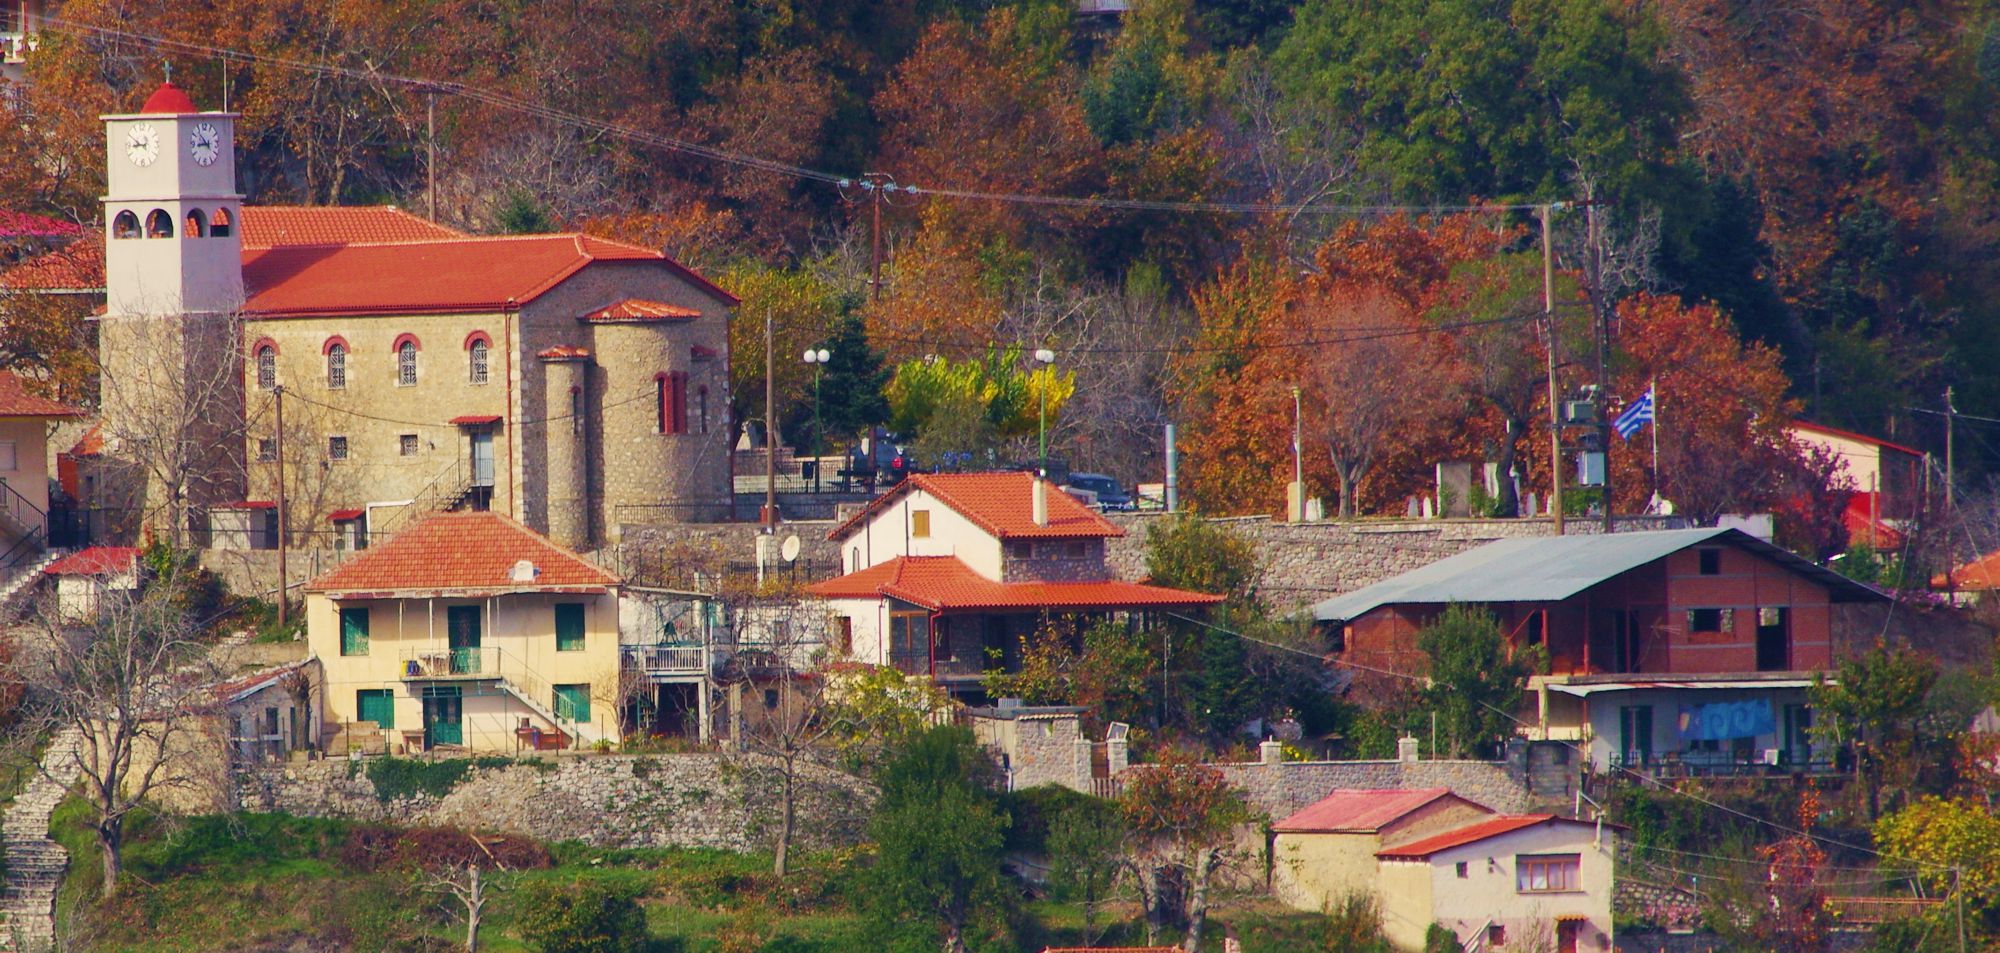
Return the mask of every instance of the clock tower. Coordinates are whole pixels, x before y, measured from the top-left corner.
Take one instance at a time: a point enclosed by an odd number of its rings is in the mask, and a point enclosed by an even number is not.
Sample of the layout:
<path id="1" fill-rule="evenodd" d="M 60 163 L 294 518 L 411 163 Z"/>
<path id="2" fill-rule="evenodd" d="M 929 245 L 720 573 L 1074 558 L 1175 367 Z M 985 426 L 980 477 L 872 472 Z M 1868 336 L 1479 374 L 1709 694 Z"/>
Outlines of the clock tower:
<path id="1" fill-rule="evenodd" d="M 108 315 L 166 315 L 232 312 L 243 303 L 241 219 L 234 167 L 233 113 L 199 111 L 190 97 L 169 81 L 151 95 L 137 114 L 104 115 L 108 171 L 104 209 Z"/>

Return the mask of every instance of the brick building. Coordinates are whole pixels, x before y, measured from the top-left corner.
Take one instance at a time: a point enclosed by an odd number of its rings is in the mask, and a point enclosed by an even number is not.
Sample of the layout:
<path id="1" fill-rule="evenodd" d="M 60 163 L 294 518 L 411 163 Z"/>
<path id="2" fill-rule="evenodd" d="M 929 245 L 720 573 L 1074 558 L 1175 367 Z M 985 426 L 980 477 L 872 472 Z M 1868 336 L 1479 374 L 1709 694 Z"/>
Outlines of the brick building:
<path id="1" fill-rule="evenodd" d="M 103 250 L 106 308 L 99 328 L 106 396 L 103 456 L 132 456 L 136 420 L 168 393 L 208 426 L 189 441 L 203 456 L 180 487 L 162 488 L 158 474 L 126 474 L 124 500 L 96 499 L 91 506 L 131 509 L 127 532 L 174 514 L 197 528 L 213 507 L 275 498 L 278 468 L 277 393 L 284 392 L 287 523 L 295 540 L 363 544 L 431 510 L 492 508 L 572 548 L 602 544 L 618 523 L 718 519 L 729 506 L 727 324 L 735 298 L 657 251 L 579 234 L 471 237 L 389 208 L 243 208 L 234 183 L 232 113 L 205 112 L 169 83 L 136 114 L 105 116 L 109 171 Z"/>
<path id="2" fill-rule="evenodd" d="M 1531 680 L 1533 708 L 1522 713 L 1525 734 L 1551 740 L 1588 741 L 1590 757 L 1600 766 L 1739 773 L 1783 766 L 1808 767 L 1829 755 L 1812 740 L 1804 689 L 1833 665 L 1833 605 L 1886 600 L 1886 596 L 1737 530 L 1713 528 L 1498 541 L 1319 604 L 1312 611 L 1330 640 L 1334 656 L 1360 670 L 1423 676 L 1429 659 L 1417 646 L 1417 635 L 1451 604 L 1479 605 L 1493 612 L 1511 645 L 1542 645 L 1550 661 L 1549 674 Z"/>

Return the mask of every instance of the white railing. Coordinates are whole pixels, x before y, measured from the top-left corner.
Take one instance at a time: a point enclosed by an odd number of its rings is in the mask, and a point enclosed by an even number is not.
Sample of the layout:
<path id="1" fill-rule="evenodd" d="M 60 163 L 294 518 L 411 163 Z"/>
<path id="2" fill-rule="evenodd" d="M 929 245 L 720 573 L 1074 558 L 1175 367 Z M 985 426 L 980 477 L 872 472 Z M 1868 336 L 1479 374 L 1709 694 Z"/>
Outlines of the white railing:
<path id="1" fill-rule="evenodd" d="M 702 673 L 708 671 L 708 649 L 700 645 L 628 645 L 621 648 L 638 669 L 648 674 Z"/>
<path id="2" fill-rule="evenodd" d="M 1078 12 L 1086 14 L 1117 13 L 1124 13 L 1129 11 L 1131 7 L 1131 0 L 1078 0 Z"/>

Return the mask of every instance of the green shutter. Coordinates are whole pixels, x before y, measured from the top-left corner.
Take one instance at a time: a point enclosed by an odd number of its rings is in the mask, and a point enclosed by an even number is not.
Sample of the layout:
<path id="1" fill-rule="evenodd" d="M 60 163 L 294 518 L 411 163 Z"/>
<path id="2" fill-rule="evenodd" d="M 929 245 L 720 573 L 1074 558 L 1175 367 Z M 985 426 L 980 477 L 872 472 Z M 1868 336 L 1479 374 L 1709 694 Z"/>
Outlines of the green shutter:
<path id="1" fill-rule="evenodd" d="M 583 651 L 585 647 L 584 612 L 584 605 L 579 603 L 559 603 L 554 606 L 555 615 L 556 647 L 558 651 Z"/>
<path id="2" fill-rule="evenodd" d="M 559 718 L 580 722 L 588 722 L 591 718 L 589 684 L 584 684 L 554 685 L 554 710 Z"/>
<path id="3" fill-rule="evenodd" d="M 394 703 L 392 691 L 384 689 L 375 690 L 358 690 L 357 695 L 357 712 L 358 720 L 375 722 L 382 730 L 393 730 L 395 726 L 394 721 Z"/>
<path id="4" fill-rule="evenodd" d="M 341 638 L 341 656 L 365 656 L 369 654 L 369 611 L 365 608 L 344 608 L 339 611 Z"/>

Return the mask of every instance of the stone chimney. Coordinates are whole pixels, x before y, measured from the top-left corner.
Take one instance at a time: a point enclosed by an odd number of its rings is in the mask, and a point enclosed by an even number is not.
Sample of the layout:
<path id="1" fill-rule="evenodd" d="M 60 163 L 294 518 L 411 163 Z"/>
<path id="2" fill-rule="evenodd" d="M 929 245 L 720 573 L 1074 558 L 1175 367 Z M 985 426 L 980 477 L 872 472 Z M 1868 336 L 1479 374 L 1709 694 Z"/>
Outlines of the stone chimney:
<path id="1" fill-rule="evenodd" d="M 1397 760 L 1401 762 L 1415 762 L 1420 760 L 1420 741 L 1414 736 L 1406 735 L 1398 739 L 1397 746 Z"/>
<path id="2" fill-rule="evenodd" d="M 1045 527 L 1049 525 L 1049 510 L 1047 494 L 1047 483 L 1041 474 L 1037 473 L 1033 478 L 1031 488 L 1031 496 L 1032 518 L 1035 525 Z"/>

